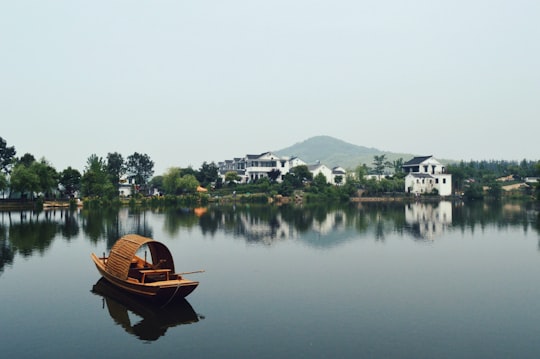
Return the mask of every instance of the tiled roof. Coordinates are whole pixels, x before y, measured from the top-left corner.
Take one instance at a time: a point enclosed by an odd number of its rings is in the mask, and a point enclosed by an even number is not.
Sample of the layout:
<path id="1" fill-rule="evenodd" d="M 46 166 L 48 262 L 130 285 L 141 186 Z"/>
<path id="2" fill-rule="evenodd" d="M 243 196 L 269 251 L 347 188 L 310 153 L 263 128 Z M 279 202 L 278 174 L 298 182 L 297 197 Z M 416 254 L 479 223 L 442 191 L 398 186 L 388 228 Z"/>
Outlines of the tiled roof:
<path id="1" fill-rule="evenodd" d="M 408 174 L 411 175 L 416 178 L 434 178 L 433 176 L 427 173 L 420 173 L 412 172 Z"/>
<path id="2" fill-rule="evenodd" d="M 264 156 L 268 154 L 270 154 L 270 152 L 266 152 L 256 155 L 252 154 L 248 154 L 246 157 L 249 159 L 257 159 Z"/>
<path id="3" fill-rule="evenodd" d="M 412 159 L 403 164 L 404 168 L 406 166 L 412 166 L 421 164 L 421 163 L 430 158 L 434 156 L 431 155 L 429 156 L 423 156 L 415 157 Z"/>

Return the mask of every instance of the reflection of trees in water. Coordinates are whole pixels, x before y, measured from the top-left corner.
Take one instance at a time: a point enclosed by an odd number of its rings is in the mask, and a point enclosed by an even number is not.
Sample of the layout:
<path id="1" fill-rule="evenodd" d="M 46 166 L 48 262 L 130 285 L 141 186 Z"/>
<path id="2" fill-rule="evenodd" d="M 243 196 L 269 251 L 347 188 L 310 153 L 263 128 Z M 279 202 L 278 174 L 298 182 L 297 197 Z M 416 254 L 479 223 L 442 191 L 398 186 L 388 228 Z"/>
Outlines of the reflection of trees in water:
<path id="1" fill-rule="evenodd" d="M 236 209 L 234 219 L 235 219 L 234 226 L 230 228 L 235 236 L 243 237 L 249 242 L 262 242 L 267 243 L 283 237 L 283 233 L 279 230 L 282 226 L 282 222 L 278 217 L 278 212 L 277 207 L 269 206 L 254 206 L 252 207 L 240 207 Z"/>
<path id="2" fill-rule="evenodd" d="M 535 230 L 539 233 L 538 222 L 538 209 L 536 204 L 528 202 L 526 203 L 522 202 L 512 203 L 496 201 L 491 202 L 487 201 L 483 202 L 472 202 L 456 204 L 453 208 L 453 226 L 461 229 L 462 231 L 469 230 L 473 233 L 478 226 L 482 229 L 489 225 L 495 225 L 500 229 L 519 226 L 526 232 L 530 230 Z"/>
<path id="3" fill-rule="evenodd" d="M 336 207 L 320 205 L 284 206 L 252 205 L 221 205 L 209 206 L 205 211 L 195 211 L 191 208 L 163 209 L 164 231 L 175 237 L 182 228 L 200 228 L 203 235 L 215 235 L 219 230 L 250 242 L 268 244 L 286 239 L 299 239 L 313 246 L 324 246 L 335 245 L 351 239 L 368 238 L 383 241 L 391 234 L 403 236 L 405 232 L 415 238 L 424 238 L 426 233 L 439 233 L 438 228 L 433 227 L 434 221 L 407 223 L 406 214 L 411 209 L 406 206 L 420 206 L 416 213 L 437 215 L 439 203 L 370 202 Z M 78 236 L 81 229 L 93 243 L 105 239 L 109 248 L 122 236 L 128 233 L 134 233 L 153 238 L 153 223 L 148 220 L 152 212 L 135 208 L 70 211 L 68 210 L 0 212 L 0 273 L 6 264 L 12 263 L 14 255 L 18 252 L 25 256 L 31 255 L 33 251 L 45 251 L 57 234 L 69 240 Z M 450 206 L 449 220 L 443 224 L 444 230 L 474 231 L 491 225 L 501 229 L 519 226 L 525 231 L 540 231 L 538 206 L 532 203 L 475 202 L 471 203 L 453 202 Z"/>
<path id="4" fill-rule="evenodd" d="M 167 233 L 173 237 L 177 235 L 181 227 L 187 228 L 191 228 L 198 225 L 199 221 L 198 217 L 194 214 L 193 210 L 188 208 L 174 208 L 168 209 L 164 212 L 165 217 L 164 220 L 164 228 Z"/>
<path id="5" fill-rule="evenodd" d="M 83 210 L 81 213 L 82 220 L 81 221 L 82 228 L 85 234 L 92 242 L 96 243 L 102 239 L 106 239 L 107 244 L 107 248 L 111 248 L 114 243 L 121 237 L 130 233 L 134 233 L 148 237 L 153 237 L 153 232 L 151 227 L 147 222 L 146 215 L 147 211 L 135 209 L 121 208 L 120 210 L 116 209 L 97 209 Z"/>
<path id="6" fill-rule="evenodd" d="M 281 209 L 281 215 L 284 221 L 289 224 L 293 226 L 294 229 L 300 233 L 303 233 L 311 229 L 313 221 L 313 211 L 308 207 L 305 208 L 293 206 L 282 206 Z"/>
<path id="7" fill-rule="evenodd" d="M 108 215 L 112 217 L 113 216 L 118 216 L 118 211 L 108 213 L 104 213 L 107 211 L 93 210 L 83 210 L 81 214 L 82 214 L 82 221 L 81 225 L 83 230 L 85 234 L 93 243 L 97 243 L 107 231 L 107 219 Z"/>
<path id="8" fill-rule="evenodd" d="M 79 231 L 79 226 L 76 212 L 68 209 L 61 210 L 41 211 L 31 211 L 1 212 L 0 233 L 0 272 L 2 272 L 6 264 L 11 264 L 16 253 L 20 253 L 23 257 L 29 257 L 36 251 L 42 253 L 51 245 L 57 234 L 68 240 L 76 236 Z"/>
<path id="9" fill-rule="evenodd" d="M 60 212 L 60 216 L 61 220 L 59 223 L 60 228 L 60 232 L 65 239 L 69 240 L 78 236 L 79 232 L 79 226 L 78 221 L 77 212 L 71 210 L 68 210 Z"/>
<path id="10" fill-rule="evenodd" d="M 244 238 L 247 242 L 259 242 L 268 244 L 274 241 L 297 237 L 317 246 L 326 245 L 323 241 L 334 242 L 343 241 L 339 237 L 350 238 L 351 228 L 363 233 L 372 230 L 375 238 L 382 241 L 388 231 L 394 231 L 402 232 L 405 223 L 402 204 L 398 205 L 382 204 L 369 204 L 358 207 L 357 206 L 331 207 L 318 205 L 302 206 L 268 206 L 262 205 L 210 207 L 206 213 L 201 217 L 199 223 L 203 233 L 214 233 L 220 228 L 226 232 L 231 233 L 235 236 Z"/>
<path id="11" fill-rule="evenodd" d="M 124 235 L 131 233 L 135 233 L 146 237 L 153 238 L 153 232 L 152 227 L 148 224 L 147 215 L 148 212 L 139 208 L 131 208 L 127 211 L 127 215 L 129 219 L 127 223 L 123 228 L 119 222 L 116 226 L 116 231 L 111 231 L 111 236 L 107 239 L 111 241 L 110 244 L 115 244 L 116 240 Z"/>
<path id="12" fill-rule="evenodd" d="M 9 227 L 8 234 L 9 240 L 14 251 L 19 253 L 26 257 L 31 255 L 36 250 L 42 253 L 49 247 L 58 232 L 59 232 L 60 226 L 57 221 L 52 221 L 50 217 L 43 220 L 39 220 L 39 215 L 35 216 L 29 215 L 27 219 L 17 223 L 12 223 Z"/>
<path id="13" fill-rule="evenodd" d="M 384 241 L 386 237 L 389 233 L 395 233 L 402 234 L 406 225 L 403 203 L 389 202 L 362 203 L 358 210 L 362 216 L 360 217 L 356 227 L 360 233 L 368 233 L 373 232 L 374 238 L 379 241 Z"/>
<path id="14" fill-rule="evenodd" d="M 14 252 L 9 241 L 7 237 L 7 228 L 4 224 L 0 224 L 0 275 L 3 271 L 5 266 L 13 263 L 14 256 Z"/>

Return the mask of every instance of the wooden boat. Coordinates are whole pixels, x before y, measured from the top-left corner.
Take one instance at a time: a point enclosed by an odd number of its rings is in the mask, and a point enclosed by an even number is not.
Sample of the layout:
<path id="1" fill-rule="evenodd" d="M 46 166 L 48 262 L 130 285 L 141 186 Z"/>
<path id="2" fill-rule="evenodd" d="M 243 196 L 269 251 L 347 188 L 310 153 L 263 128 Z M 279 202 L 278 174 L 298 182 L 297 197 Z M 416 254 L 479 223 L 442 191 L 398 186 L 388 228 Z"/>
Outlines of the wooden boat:
<path id="1" fill-rule="evenodd" d="M 92 253 L 91 257 L 101 275 L 112 284 L 128 292 L 156 302 L 167 303 L 177 298 L 183 298 L 188 295 L 198 286 L 199 282 L 186 279 L 182 276 L 187 274 L 198 273 L 203 271 L 176 273 L 172 256 L 169 250 L 164 244 L 149 238 L 134 234 L 129 234 L 119 239 L 112 247 L 108 256 L 99 257 Z M 150 251 L 151 261 L 147 261 L 147 252 L 145 251 L 145 258 L 138 257 L 137 252 L 144 246 Z"/>

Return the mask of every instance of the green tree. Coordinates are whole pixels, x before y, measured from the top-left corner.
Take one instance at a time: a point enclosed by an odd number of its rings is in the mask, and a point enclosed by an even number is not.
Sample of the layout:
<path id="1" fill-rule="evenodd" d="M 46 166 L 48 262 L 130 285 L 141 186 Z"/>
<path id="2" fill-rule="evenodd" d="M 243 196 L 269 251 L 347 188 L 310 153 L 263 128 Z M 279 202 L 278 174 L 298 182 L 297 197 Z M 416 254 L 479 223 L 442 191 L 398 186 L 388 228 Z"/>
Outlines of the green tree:
<path id="1" fill-rule="evenodd" d="M 4 173 L 0 172 L 0 193 L 1 191 L 4 195 L 4 191 L 8 189 L 9 185 L 6 175 Z"/>
<path id="2" fill-rule="evenodd" d="M 383 190 L 383 182 L 372 178 L 370 179 L 365 181 L 363 184 L 365 188 L 368 195 L 372 196 L 380 194 Z"/>
<path id="3" fill-rule="evenodd" d="M 287 173 L 284 177 L 284 179 L 280 184 L 278 188 L 278 193 L 283 196 L 287 196 L 287 197 L 291 196 L 294 192 L 295 187 L 294 186 L 294 182 L 295 178 L 289 173 Z"/>
<path id="4" fill-rule="evenodd" d="M 17 164 L 18 163 L 25 165 L 26 167 L 30 167 L 32 163 L 36 161 L 34 156 L 33 155 L 29 153 L 25 153 L 21 158 L 17 160 Z"/>
<path id="5" fill-rule="evenodd" d="M 180 186 L 181 170 L 179 167 L 170 167 L 163 176 L 163 189 L 165 193 L 174 195 L 179 193 Z"/>
<path id="6" fill-rule="evenodd" d="M 56 171 L 44 158 L 39 161 L 35 161 L 33 156 L 29 154 L 25 154 L 18 162 L 13 171 L 11 177 L 11 189 L 19 192 L 23 195 L 30 192 L 32 199 L 35 192 L 36 193 L 41 192 L 47 197 L 51 197 L 53 191 L 57 189 L 58 181 L 58 174 Z"/>
<path id="7" fill-rule="evenodd" d="M 149 185 L 153 188 L 154 188 L 159 192 L 161 193 L 164 192 L 164 188 L 163 183 L 164 177 L 161 175 L 157 175 L 159 176 L 155 176 L 150 180 Z"/>
<path id="8" fill-rule="evenodd" d="M 487 194 L 492 198 L 498 200 L 501 198 L 502 194 L 502 188 L 501 183 L 495 180 L 493 180 L 488 183 L 488 187 Z"/>
<path id="9" fill-rule="evenodd" d="M 31 198 L 33 198 L 33 193 L 40 191 L 40 181 L 39 177 L 36 172 L 31 169 L 23 163 L 18 163 L 13 169 L 10 180 L 11 188 L 12 191 L 20 192 L 22 198 L 25 198 L 29 192 Z"/>
<path id="10" fill-rule="evenodd" d="M 43 193 L 47 199 L 48 198 L 52 197 L 52 192 L 58 188 L 58 184 L 59 176 L 55 168 L 49 163 L 44 159 L 39 160 L 41 161 L 34 161 L 30 166 L 30 170 L 38 176 L 39 180 L 39 186 L 38 191 Z"/>
<path id="11" fill-rule="evenodd" d="M 154 171 L 154 163 L 147 154 L 140 154 L 136 152 L 135 153 L 127 157 L 126 168 L 127 173 L 129 173 L 132 178 L 134 178 L 136 183 L 145 189 L 148 182 L 153 175 Z"/>
<path id="12" fill-rule="evenodd" d="M 361 164 L 356 167 L 354 172 L 358 182 L 360 184 L 364 183 L 366 180 L 365 176 L 368 174 L 369 170 L 369 169 L 366 164 Z"/>
<path id="13" fill-rule="evenodd" d="M 386 167 L 390 167 L 394 165 L 391 162 L 387 161 L 385 153 L 381 155 L 375 155 L 373 161 L 374 169 L 375 173 L 379 175 L 383 175 Z"/>
<path id="14" fill-rule="evenodd" d="M 403 158 L 400 158 L 391 162 L 392 164 L 392 168 L 394 169 L 394 173 L 398 173 L 403 172 L 403 165 L 404 161 Z"/>
<path id="15" fill-rule="evenodd" d="M 205 161 L 202 165 L 198 172 L 195 174 L 196 178 L 200 183 L 201 185 L 205 187 L 212 183 L 216 182 L 217 178 L 219 177 L 217 165 L 213 162 L 209 164 Z"/>
<path id="16" fill-rule="evenodd" d="M 294 167 L 291 169 L 291 173 L 302 183 L 306 181 L 312 181 L 313 179 L 313 175 L 309 170 L 309 168 L 305 165 L 301 165 Z"/>
<path id="17" fill-rule="evenodd" d="M 465 188 L 464 193 L 464 197 L 469 200 L 479 200 L 484 198 L 483 188 L 482 185 L 476 182 L 472 182 Z"/>
<path id="18" fill-rule="evenodd" d="M 0 139 L 0 171 L 3 171 L 7 175 L 10 171 L 11 166 L 16 154 L 16 151 L 14 146 L 9 147 L 8 148 L 7 143 L 1 136 Z"/>
<path id="19" fill-rule="evenodd" d="M 320 189 L 323 189 L 328 185 L 326 177 L 323 173 L 320 173 L 316 175 L 313 180 L 313 184 Z"/>
<path id="20" fill-rule="evenodd" d="M 60 173 L 59 182 L 64 188 L 64 193 L 69 197 L 73 197 L 75 193 L 80 190 L 81 186 L 81 175 L 79 171 L 70 167 L 67 168 Z"/>
<path id="21" fill-rule="evenodd" d="M 540 201 L 540 181 L 537 181 L 535 184 L 537 200 Z M 534 167 L 535 167 L 535 176 L 540 176 L 540 161 L 538 161 Z M 540 215 L 539 216 L 540 218 Z"/>
<path id="22" fill-rule="evenodd" d="M 108 153 L 107 158 L 107 162 L 106 166 L 111 182 L 116 189 L 119 189 L 121 177 L 125 174 L 126 168 L 124 162 L 123 156 L 117 152 L 112 153 Z"/>
<path id="23" fill-rule="evenodd" d="M 280 187 L 279 193 L 285 196 L 287 196 L 291 195 L 294 190 L 294 189 L 298 189 L 302 187 L 304 185 L 299 177 L 294 175 L 294 174 L 290 172 L 286 174 L 285 175 L 281 184 Z"/>
<path id="24" fill-rule="evenodd" d="M 88 197 L 96 197 L 113 198 L 118 195 L 118 194 L 111 182 L 105 161 L 100 157 L 94 154 L 93 154 L 88 158 L 86 167 L 81 180 L 81 191 L 83 196 Z"/>
<path id="25" fill-rule="evenodd" d="M 197 176 L 197 172 L 192 166 L 188 166 L 188 167 L 180 169 L 180 175 L 181 177 L 187 175 L 192 175 Z"/>
<path id="26" fill-rule="evenodd" d="M 452 174 L 452 182 L 453 188 L 455 192 L 459 192 L 463 191 L 464 185 L 467 178 L 467 175 L 464 162 L 463 161 L 458 165 L 448 165 L 447 168 L 447 172 L 451 174 Z"/>
<path id="27" fill-rule="evenodd" d="M 180 178 L 179 184 L 180 190 L 184 193 L 196 193 L 197 188 L 200 184 L 194 175 L 185 175 Z"/>
<path id="28" fill-rule="evenodd" d="M 231 172 L 227 172 L 225 176 L 225 182 L 231 185 L 235 184 L 236 182 L 241 180 L 241 177 L 234 171 L 229 171 Z"/>
<path id="29" fill-rule="evenodd" d="M 272 169 L 268 174 L 268 178 L 269 178 L 271 182 L 276 182 L 280 175 L 281 175 L 281 171 L 277 169 Z"/>
<path id="30" fill-rule="evenodd" d="M 191 174 L 186 175 L 182 175 L 182 170 L 177 167 L 171 167 L 163 176 L 163 188 L 167 194 L 178 195 L 188 193 L 195 193 L 199 184 L 199 183 L 195 176 Z"/>

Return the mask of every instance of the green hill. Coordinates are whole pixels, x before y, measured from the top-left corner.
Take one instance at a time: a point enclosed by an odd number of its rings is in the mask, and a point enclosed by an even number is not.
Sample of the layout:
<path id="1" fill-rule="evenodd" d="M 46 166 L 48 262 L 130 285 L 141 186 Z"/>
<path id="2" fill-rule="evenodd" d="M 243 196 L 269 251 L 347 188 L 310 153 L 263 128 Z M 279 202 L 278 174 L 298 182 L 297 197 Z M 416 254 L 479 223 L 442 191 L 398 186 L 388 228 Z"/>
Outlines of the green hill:
<path id="1" fill-rule="evenodd" d="M 376 149 L 351 144 L 329 136 L 317 136 L 283 149 L 272 151 L 282 156 L 295 156 L 310 164 L 318 161 L 330 168 L 340 166 L 346 169 L 351 170 L 364 163 L 368 166 L 372 166 L 373 160 L 375 155 L 386 155 L 387 159 L 391 161 L 401 158 L 406 162 L 415 155 L 408 154 L 387 152 Z"/>

